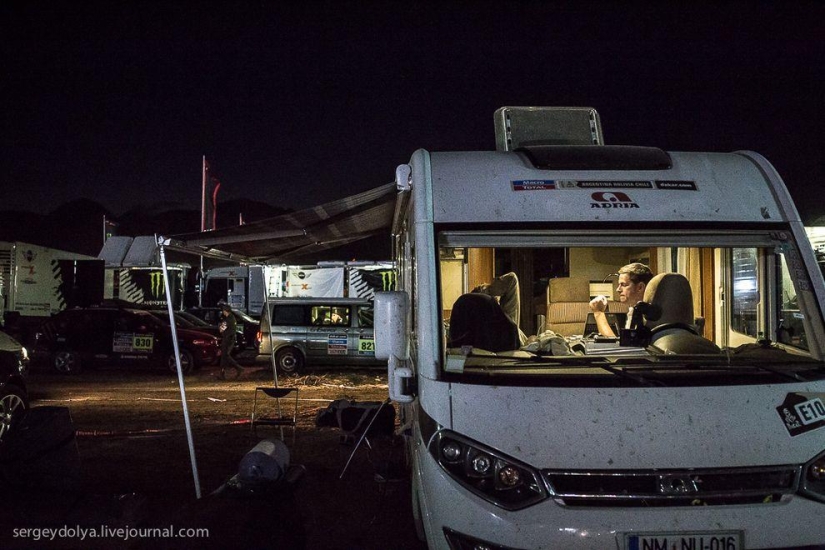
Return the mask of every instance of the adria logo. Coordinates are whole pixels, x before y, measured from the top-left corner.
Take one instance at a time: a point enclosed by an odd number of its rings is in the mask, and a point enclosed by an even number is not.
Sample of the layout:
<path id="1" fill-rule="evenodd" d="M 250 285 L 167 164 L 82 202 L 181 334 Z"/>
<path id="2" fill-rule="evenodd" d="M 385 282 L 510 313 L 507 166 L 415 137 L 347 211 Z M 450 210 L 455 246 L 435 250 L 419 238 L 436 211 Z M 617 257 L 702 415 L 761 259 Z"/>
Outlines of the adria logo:
<path id="1" fill-rule="evenodd" d="M 596 192 L 591 194 L 591 198 L 595 201 L 591 203 L 591 208 L 639 208 L 639 205 L 632 200 L 626 193 L 620 192 Z"/>

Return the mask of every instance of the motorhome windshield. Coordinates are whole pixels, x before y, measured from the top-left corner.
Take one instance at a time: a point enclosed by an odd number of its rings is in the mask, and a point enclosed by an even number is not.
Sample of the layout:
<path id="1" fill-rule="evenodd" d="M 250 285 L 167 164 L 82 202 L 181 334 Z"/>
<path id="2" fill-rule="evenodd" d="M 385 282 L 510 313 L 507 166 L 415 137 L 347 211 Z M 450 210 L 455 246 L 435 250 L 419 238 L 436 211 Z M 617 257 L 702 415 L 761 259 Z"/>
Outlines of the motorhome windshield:
<path id="1" fill-rule="evenodd" d="M 722 376 L 742 384 L 741 375 L 816 378 L 824 376 L 820 358 L 811 353 L 810 335 L 823 333 L 816 302 L 800 298 L 811 288 L 804 270 L 794 268 L 800 263 L 797 247 L 788 232 L 739 232 L 680 235 L 677 231 L 649 233 L 643 231 L 595 236 L 582 232 L 448 231 L 439 233 L 439 287 L 444 369 L 449 376 L 485 373 L 531 376 L 561 374 L 593 377 L 597 374 L 647 382 L 653 373 L 684 371 L 691 377 Z"/>

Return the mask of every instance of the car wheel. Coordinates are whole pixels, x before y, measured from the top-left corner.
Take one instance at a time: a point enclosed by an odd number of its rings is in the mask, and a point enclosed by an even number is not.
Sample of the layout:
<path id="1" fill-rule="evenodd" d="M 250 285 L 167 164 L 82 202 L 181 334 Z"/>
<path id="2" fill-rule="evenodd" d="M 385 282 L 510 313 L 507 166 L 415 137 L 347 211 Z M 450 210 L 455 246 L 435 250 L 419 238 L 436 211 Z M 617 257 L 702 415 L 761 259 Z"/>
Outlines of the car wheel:
<path id="1" fill-rule="evenodd" d="M 192 353 L 187 350 L 182 349 L 180 352 L 180 356 L 181 370 L 183 374 L 190 374 L 194 368 L 195 362 Z M 177 366 L 174 352 L 168 354 L 167 361 L 167 368 L 173 373 L 177 373 Z"/>
<path id="2" fill-rule="evenodd" d="M 8 385 L 2 391 L 0 399 L 0 443 L 2 443 L 7 436 L 8 432 L 14 429 L 28 409 L 28 400 L 24 391 L 16 386 Z"/>
<path id="3" fill-rule="evenodd" d="M 62 350 L 54 353 L 52 360 L 53 367 L 60 373 L 69 375 L 81 373 L 81 360 L 79 355 L 77 352 L 66 350 Z"/>
<path id="4" fill-rule="evenodd" d="M 297 348 L 291 347 L 287 347 L 278 351 L 276 355 L 276 364 L 279 372 L 287 376 L 296 376 L 303 370 L 304 364 L 304 358 L 302 353 Z"/>

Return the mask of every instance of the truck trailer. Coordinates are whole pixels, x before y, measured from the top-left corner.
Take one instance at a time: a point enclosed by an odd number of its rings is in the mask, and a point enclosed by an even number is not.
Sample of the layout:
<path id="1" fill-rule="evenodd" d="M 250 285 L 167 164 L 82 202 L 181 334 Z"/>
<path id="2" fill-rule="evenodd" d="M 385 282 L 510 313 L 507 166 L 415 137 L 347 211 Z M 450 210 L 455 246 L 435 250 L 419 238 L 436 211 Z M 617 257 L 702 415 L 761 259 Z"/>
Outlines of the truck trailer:
<path id="1" fill-rule="evenodd" d="M 2 308 L 2 318 L 5 330 L 26 342 L 30 328 L 52 315 L 68 307 L 98 303 L 103 296 L 104 263 L 95 257 L 23 242 L 0 241 L 0 304 Z"/>
<path id="2" fill-rule="evenodd" d="M 330 261 L 309 265 L 251 265 L 213 268 L 207 271 L 204 278 L 203 306 L 213 307 L 223 300 L 230 303 L 232 307 L 255 317 L 260 317 L 266 300 L 288 297 L 346 297 L 372 299 L 376 291 L 394 289 L 395 273 L 391 262 L 334 262 Z M 270 289 L 267 298 L 264 293 L 264 288 Z"/>

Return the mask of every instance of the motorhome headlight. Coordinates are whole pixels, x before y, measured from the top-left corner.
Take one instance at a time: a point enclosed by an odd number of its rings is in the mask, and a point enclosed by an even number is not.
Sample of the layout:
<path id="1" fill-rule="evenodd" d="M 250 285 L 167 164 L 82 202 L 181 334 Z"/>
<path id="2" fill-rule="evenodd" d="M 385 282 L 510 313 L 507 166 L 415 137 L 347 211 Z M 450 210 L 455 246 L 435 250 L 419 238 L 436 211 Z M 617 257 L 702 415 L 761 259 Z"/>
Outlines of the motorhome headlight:
<path id="1" fill-rule="evenodd" d="M 463 486 L 482 498 L 504 509 L 513 510 L 521 509 L 546 499 L 548 492 L 537 470 L 499 452 L 449 430 L 441 430 L 430 444 L 429 450 L 439 464 L 449 475 Z"/>
<path id="2" fill-rule="evenodd" d="M 823 452 L 805 465 L 801 487 L 801 492 L 808 497 L 825 502 L 825 452 Z"/>

